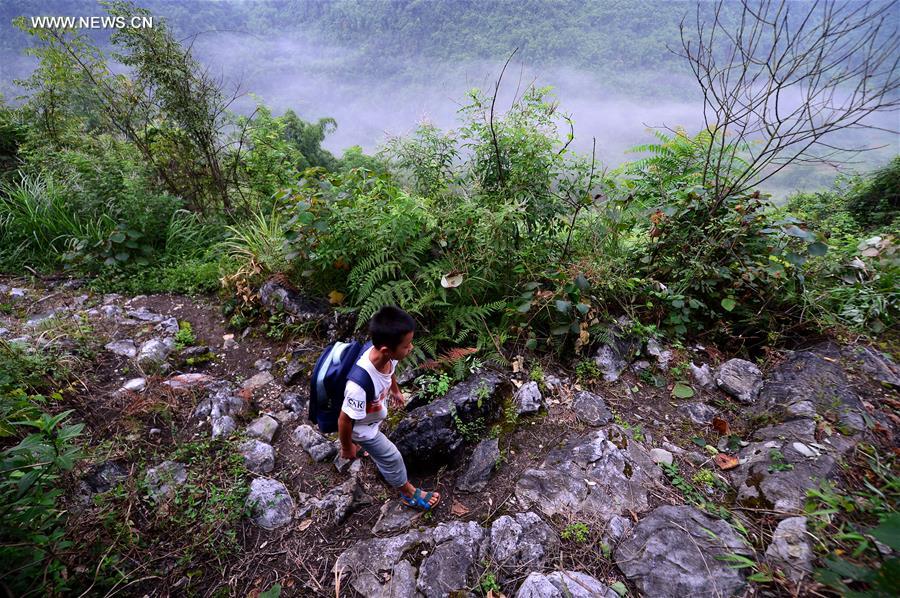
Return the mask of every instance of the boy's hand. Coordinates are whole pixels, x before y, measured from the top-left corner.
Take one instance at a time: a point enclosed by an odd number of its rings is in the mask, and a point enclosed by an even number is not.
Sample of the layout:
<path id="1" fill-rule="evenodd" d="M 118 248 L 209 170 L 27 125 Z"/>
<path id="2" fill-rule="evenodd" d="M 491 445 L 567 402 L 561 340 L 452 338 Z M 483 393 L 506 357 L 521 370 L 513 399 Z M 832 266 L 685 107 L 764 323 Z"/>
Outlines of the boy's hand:
<path id="1" fill-rule="evenodd" d="M 399 409 L 405 406 L 406 401 L 402 393 L 399 389 L 396 390 L 392 389 L 390 395 L 390 402 L 392 408 Z"/>
<path id="2" fill-rule="evenodd" d="M 355 460 L 357 457 L 357 447 L 355 443 L 351 443 L 349 447 L 341 447 L 340 455 L 342 459 L 351 460 Z"/>

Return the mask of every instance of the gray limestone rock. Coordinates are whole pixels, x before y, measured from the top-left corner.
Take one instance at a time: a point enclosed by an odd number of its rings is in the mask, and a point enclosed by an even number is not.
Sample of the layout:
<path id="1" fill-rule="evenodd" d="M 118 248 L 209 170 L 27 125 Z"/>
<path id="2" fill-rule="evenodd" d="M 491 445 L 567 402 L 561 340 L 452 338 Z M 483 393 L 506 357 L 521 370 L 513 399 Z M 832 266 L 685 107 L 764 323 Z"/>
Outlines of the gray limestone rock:
<path id="1" fill-rule="evenodd" d="M 689 506 L 663 506 L 657 508 L 639 522 L 630 535 L 620 543 L 615 552 L 616 563 L 625 575 L 644 595 L 656 598 L 680 598 L 686 596 L 733 596 L 745 586 L 744 574 L 718 558 L 728 554 L 753 555 L 735 531 L 724 521 L 712 518 Z"/>
<path id="2" fill-rule="evenodd" d="M 91 468 L 82 480 L 82 487 L 91 494 L 107 492 L 111 489 L 119 482 L 127 478 L 129 474 L 129 470 L 124 464 L 113 461 L 107 461 Z"/>
<path id="3" fill-rule="evenodd" d="M 286 525 L 292 521 L 294 512 L 294 503 L 285 486 L 279 481 L 269 478 L 256 478 L 251 483 L 251 488 L 246 500 L 246 505 L 251 510 L 253 522 L 262 528 L 270 530 Z"/>
<path id="4" fill-rule="evenodd" d="M 660 464 L 671 465 L 673 462 L 673 457 L 672 453 L 664 449 L 660 448 L 655 448 L 650 451 L 650 457 L 655 463 Z"/>
<path id="5" fill-rule="evenodd" d="M 266 473 L 271 472 L 274 468 L 275 457 L 273 447 L 270 445 L 255 439 L 251 439 L 240 444 L 239 449 L 244 459 L 245 465 L 249 471 L 256 473 Z"/>
<path id="6" fill-rule="evenodd" d="M 435 547 L 421 565 L 417 583 L 418 590 L 427 598 L 442 598 L 455 593 L 464 591 L 473 585 L 480 575 L 481 569 L 480 561 L 485 555 L 485 532 L 476 522 L 454 522 L 439 524 L 433 531 Z"/>
<path id="7" fill-rule="evenodd" d="M 158 323 L 154 328 L 154 330 L 161 332 L 165 335 L 172 336 L 179 332 L 179 325 L 178 320 L 174 317 L 169 317 Z"/>
<path id="8" fill-rule="evenodd" d="M 265 358 L 261 358 L 254 362 L 254 368 L 260 371 L 266 371 L 271 370 L 273 364 L 271 360 Z"/>
<path id="9" fill-rule="evenodd" d="M 241 389 L 253 391 L 266 385 L 274 381 L 274 376 L 269 371 L 263 371 L 244 381 L 241 385 Z"/>
<path id="10" fill-rule="evenodd" d="M 427 551 L 433 546 L 432 529 L 421 531 L 412 531 L 393 537 L 367 539 L 355 543 L 338 557 L 333 570 L 339 576 L 349 576 L 351 586 L 365 597 L 409 597 L 416 596 L 415 580 L 416 576 L 415 567 L 404 558 L 406 554 L 413 554 L 416 559 L 422 550 Z M 399 575 L 399 579 L 394 578 Z"/>
<path id="11" fill-rule="evenodd" d="M 141 346 L 136 357 L 136 361 L 140 367 L 147 369 L 159 368 L 165 361 L 174 348 L 174 340 L 170 338 L 161 339 L 155 338 L 144 342 Z"/>
<path id="12" fill-rule="evenodd" d="M 299 414 L 303 412 L 307 401 L 300 394 L 291 392 L 286 392 L 281 397 L 282 404 L 295 414 Z"/>
<path id="13" fill-rule="evenodd" d="M 692 361 L 690 368 L 694 382 L 699 387 L 705 390 L 715 389 L 716 385 L 713 374 L 708 364 L 696 365 Z"/>
<path id="14" fill-rule="evenodd" d="M 514 399 L 518 415 L 530 414 L 538 412 L 543 407 L 543 400 L 538 383 L 531 380 L 519 388 L 515 394 Z"/>
<path id="15" fill-rule="evenodd" d="M 670 362 L 673 357 L 672 350 L 664 349 L 656 339 L 651 338 L 647 343 L 646 350 L 649 355 L 656 357 L 658 368 L 662 371 L 667 371 Z"/>
<path id="16" fill-rule="evenodd" d="M 187 373 L 174 376 L 162 383 L 174 390 L 185 390 L 195 388 L 195 387 L 208 385 L 214 381 L 213 377 L 206 374 L 198 373 Z"/>
<path id="17" fill-rule="evenodd" d="M 121 392 L 139 392 L 143 391 L 146 387 L 146 378 L 141 377 L 137 378 L 134 378 L 127 380 L 119 390 Z"/>
<path id="18" fill-rule="evenodd" d="M 583 573 L 570 571 L 554 572 L 547 575 L 535 572 L 529 574 L 518 590 L 515 598 L 620 598 L 616 592 L 595 578 Z"/>
<path id="19" fill-rule="evenodd" d="M 128 339 L 116 341 L 105 344 L 105 349 L 117 355 L 129 358 L 134 358 L 137 354 L 137 348 L 133 340 Z"/>
<path id="20" fill-rule="evenodd" d="M 428 404 L 411 410 L 389 436 L 405 459 L 407 467 L 433 468 L 446 463 L 453 463 L 459 459 L 465 440 L 458 428 L 458 423 L 467 424 L 479 420 L 489 422 L 499 416 L 502 407 L 501 394 L 501 376 L 494 372 L 473 374 L 469 379 L 455 386 L 444 396 Z"/>
<path id="21" fill-rule="evenodd" d="M 295 429 L 292 435 L 293 440 L 299 445 L 317 462 L 321 462 L 333 458 L 338 452 L 337 446 L 322 435 L 310 425 L 302 424 Z"/>
<path id="22" fill-rule="evenodd" d="M 513 576 L 527 571 L 540 570 L 555 557 L 559 550 L 559 539 L 555 531 L 542 521 L 538 515 L 532 512 L 514 514 L 515 516 L 504 515 L 495 520 L 490 528 L 490 544 L 492 560 L 504 575 Z"/>
<path id="23" fill-rule="evenodd" d="M 812 566 L 813 554 L 806 529 L 807 517 L 793 517 L 782 520 L 778 525 L 773 534 L 772 541 L 766 551 L 766 555 L 771 562 L 785 572 L 791 580 L 798 582 L 805 576 L 810 576 L 813 570 Z"/>
<path id="24" fill-rule="evenodd" d="M 580 391 L 575 394 L 572 404 L 572 408 L 577 418 L 583 422 L 593 426 L 600 426 L 605 425 L 612 421 L 613 417 L 603 398 L 596 394 L 588 391 Z"/>
<path id="25" fill-rule="evenodd" d="M 342 523 L 347 516 L 362 506 L 372 504 L 372 499 L 365 491 L 364 487 L 355 475 L 343 483 L 333 488 L 320 499 L 308 496 L 298 511 L 298 517 L 302 517 L 314 510 L 326 511 L 334 517 L 335 522 Z"/>
<path id="26" fill-rule="evenodd" d="M 716 369 L 715 378 L 718 387 L 734 397 L 739 401 L 746 404 L 751 404 L 755 402 L 762 387 L 762 373 L 756 365 L 748 361 L 735 358 L 727 361 Z"/>
<path id="27" fill-rule="evenodd" d="M 226 437 L 232 434 L 236 429 L 236 423 L 232 417 L 226 415 L 213 419 L 211 427 L 211 438 Z"/>
<path id="28" fill-rule="evenodd" d="M 720 414 L 715 408 L 699 401 L 691 401 L 681 404 L 681 409 L 687 417 L 689 419 L 696 424 L 705 426 L 710 424 L 713 418 Z"/>
<path id="29" fill-rule="evenodd" d="M 610 426 L 572 440 L 550 452 L 540 467 L 526 470 L 517 481 L 515 495 L 520 504 L 535 507 L 547 515 L 584 513 L 607 521 L 616 515 L 622 515 L 630 511 L 640 513 L 649 509 L 648 492 L 663 479 L 660 468 L 653 463 L 647 450 L 641 443 L 632 439 L 618 426 Z"/>
<path id="30" fill-rule="evenodd" d="M 481 442 L 476 446 L 465 472 L 457 479 L 456 488 L 465 492 L 477 492 L 483 490 L 487 485 L 500 457 L 498 439 L 492 438 Z"/>
<path id="31" fill-rule="evenodd" d="M 268 415 L 262 415 L 253 421 L 247 428 L 246 432 L 249 437 L 258 439 L 266 443 L 271 443 L 280 426 L 279 421 Z"/>
<path id="32" fill-rule="evenodd" d="M 144 307 L 126 311 L 126 314 L 131 318 L 145 322 L 159 323 L 163 321 L 165 317 L 150 311 Z"/>
<path id="33" fill-rule="evenodd" d="M 844 347 L 841 352 L 847 359 L 858 364 L 865 373 L 884 385 L 895 388 L 900 388 L 900 366 L 886 354 L 865 346 Z"/>
<path id="34" fill-rule="evenodd" d="M 185 464 L 173 461 L 164 461 L 155 467 L 148 469 L 145 478 L 145 482 L 148 488 L 150 497 L 157 501 L 169 498 L 174 495 L 176 487 L 187 482 L 187 472 Z"/>
<path id="35" fill-rule="evenodd" d="M 404 531 L 408 529 L 421 519 L 425 512 L 408 507 L 402 504 L 401 500 L 388 500 L 381 508 L 379 517 L 371 531 L 376 534 L 391 534 Z"/>

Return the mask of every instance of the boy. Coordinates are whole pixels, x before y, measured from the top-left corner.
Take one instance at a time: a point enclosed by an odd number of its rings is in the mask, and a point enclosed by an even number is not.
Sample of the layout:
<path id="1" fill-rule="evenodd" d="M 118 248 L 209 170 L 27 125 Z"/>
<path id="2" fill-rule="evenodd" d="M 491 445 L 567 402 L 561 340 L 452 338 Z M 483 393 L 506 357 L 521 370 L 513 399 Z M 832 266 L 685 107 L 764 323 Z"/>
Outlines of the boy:
<path id="1" fill-rule="evenodd" d="M 357 364 L 369 373 L 375 390 L 375 401 L 367 405 L 365 391 L 355 382 L 347 381 L 344 400 L 338 420 L 338 434 L 341 445 L 341 457 L 345 459 L 355 459 L 359 450 L 364 449 L 375 463 L 387 483 L 399 490 L 401 500 L 409 506 L 427 511 L 432 509 L 439 503 L 440 495 L 436 492 L 424 493 L 409 482 L 403 458 L 396 447 L 379 429 L 380 424 L 387 416 L 387 400 L 390 396 L 392 406 L 398 408 L 404 405 L 404 399 L 394 376 L 395 365 L 412 351 L 415 323 L 411 316 L 397 307 L 387 306 L 379 310 L 370 320 L 369 331 L 373 346 L 362 354 Z"/>

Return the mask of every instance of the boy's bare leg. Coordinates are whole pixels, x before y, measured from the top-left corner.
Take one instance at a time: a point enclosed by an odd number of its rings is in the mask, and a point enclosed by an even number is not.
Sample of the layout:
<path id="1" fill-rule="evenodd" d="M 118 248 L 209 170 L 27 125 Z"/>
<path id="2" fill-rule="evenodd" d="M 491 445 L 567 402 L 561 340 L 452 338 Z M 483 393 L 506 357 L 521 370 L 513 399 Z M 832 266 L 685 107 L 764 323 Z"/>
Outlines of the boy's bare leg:
<path id="1" fill-rule="evenodd" d="M 413 498 L 416 488 L 408 480 L 403 486 L 399 487 L 399 490 L 402 495 L 408 498 Z M 436 491 L 434 491 L 429 501 L 429 505 L 433 507 L 439 502 L 440 498 L 440 494 Z"/>

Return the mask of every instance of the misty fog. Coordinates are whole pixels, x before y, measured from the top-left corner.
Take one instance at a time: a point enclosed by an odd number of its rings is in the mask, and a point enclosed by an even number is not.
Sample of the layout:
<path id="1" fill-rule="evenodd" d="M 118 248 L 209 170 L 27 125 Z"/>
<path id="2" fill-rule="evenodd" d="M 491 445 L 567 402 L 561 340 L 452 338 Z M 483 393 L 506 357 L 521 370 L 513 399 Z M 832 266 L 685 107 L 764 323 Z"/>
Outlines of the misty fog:
<path id="1" fill-rule="evenodd" d="M 239 87 L 242 94 L 231 108 L 248 115 L 258 100 L 271 107 L 277 115 L 290 108 L 307 121 L 333 116 L 339 126 L 322 144 L 338 156 L 349 146 L 359 145 L 368 153 L 374 152 L 388 137 L 407 134 L 424 120 L 446 130 L 459 125 L 457 110 L 467 101 L 466 92 L 474 86 L 490 92 L 512 47 L 490 60 L 439 61 L 383 55 L 376 73 L 362 65 L 357 48 L 344 46 L 322 35 L 285 23 L 262 34 L 245 30 L 241 22 L 228 31 L 183 30 L 185 43 L 190 43 L 196 57 L 221 81 L 227 94 Z M 683 128 L 695 134 L 703 125 L 702 103 L 697 85 L 683 60 L 669 60 L 676 67 L 659 71 L 621 72 L 622 77 L 648 83 L 639 95 L 591 70 L 575 66 L 540 66 L 529 59 L 529 48 L 543 42 L 535 38 L 520 48 L 504 76 L 497 106 L 508 107 L 513 95 L 531 85 L 550 86 L 562 112 L 572 116 L 575 126 L 574 150 L 588 153 L 596 137 L 597 157 L 605 166 L 614 167 L 634 156 L 625 152 L 630 146 L 653 141 L 646 128 Z M 842 135 L 843 145 L 883 146 L 856 157 L 857 163 L 842 165 L 847 170 L 865 170 L 883 163 L 900 151 L 898 136 L 892 132 L 871 130 Z M 788 172 L 768 182 L 766 189 L 779 196 L 798 187 L 820 186 L 830 181 L 838 170 L 825 165 Z M 9 99 L 15 95 L 11 79 L 26 76 L 35 61 L 7 52 L 0 70 L 0 88 Z M 900 117 L 895 113 L 872 121 L 887 130 L 900 130 Z M 101 8 L 90 2 L 81 3 L 83 14 L 102 14 Z M 25 36 L 22 32 L 3 22 L 2 35 Z M 165 4 L 153 8 L 166 18 Z M 671 46 L 679 45 L 678 38 L 665 41 Z M 686 10 L 693 4 L 683 3 Z"/>

